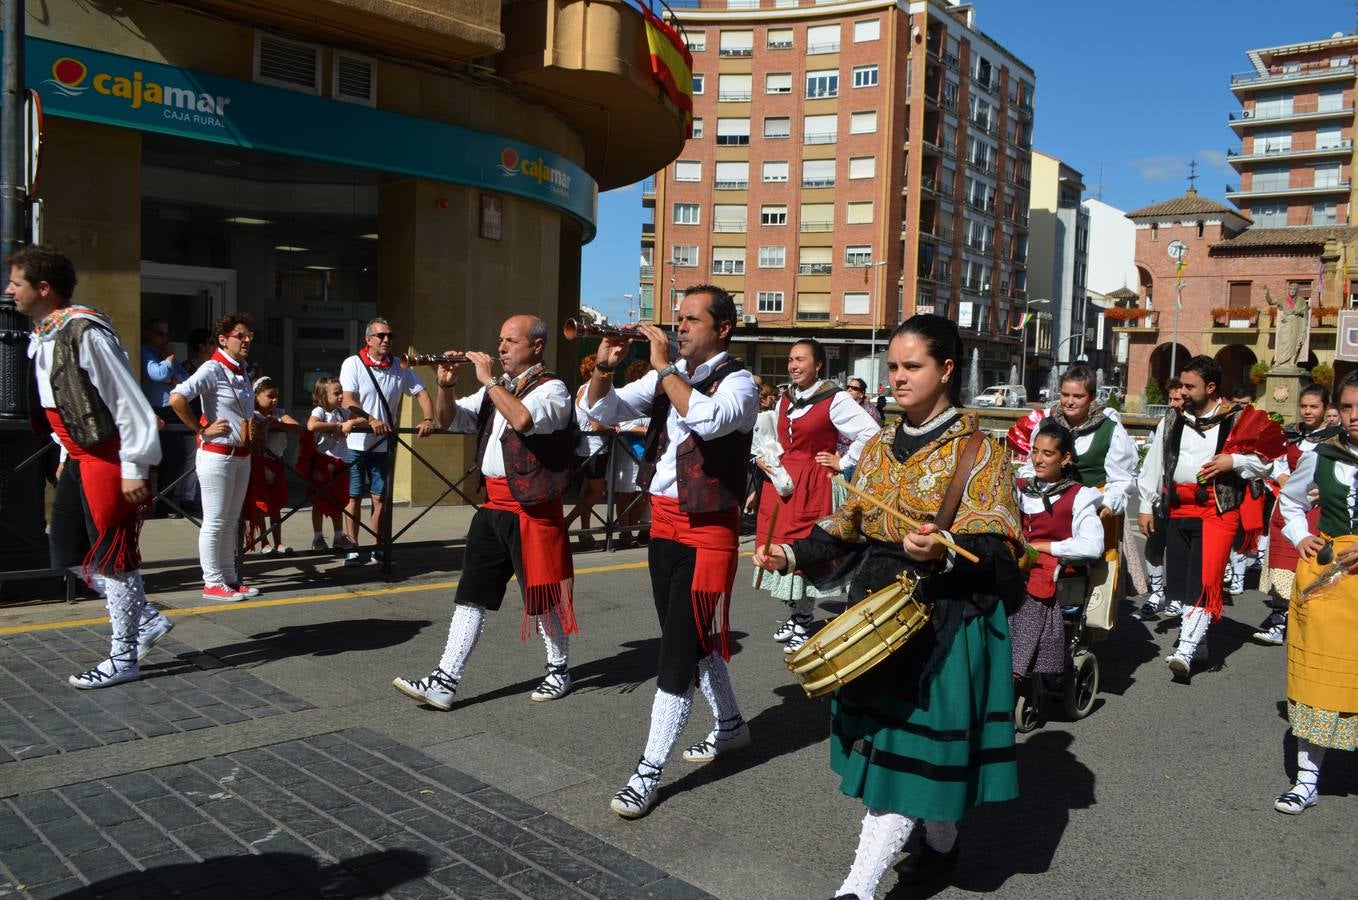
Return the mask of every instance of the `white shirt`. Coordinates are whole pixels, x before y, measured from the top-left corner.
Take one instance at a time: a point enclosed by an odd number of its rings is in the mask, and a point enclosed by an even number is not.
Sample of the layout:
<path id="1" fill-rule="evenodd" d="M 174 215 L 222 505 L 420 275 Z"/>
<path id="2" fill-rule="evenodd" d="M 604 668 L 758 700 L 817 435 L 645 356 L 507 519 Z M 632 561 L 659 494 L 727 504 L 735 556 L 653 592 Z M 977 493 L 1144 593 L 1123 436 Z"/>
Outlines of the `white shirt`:
<path id="1" fill-rule="evenodd" d="M 1311 533 L 1306 516 L 1313 505 L 1307 495 L 1314 481 L 1318 456 L 1314 451 L 1303 453 L 1279 496 L 1279 507 L 1284 522 L 1282 533 L 1294 546 Z M 1358 457 L 1352 462 L 1335 460 L 1334 477 L 1341 483 L 1349 485 L 1347 500 L 1350 517 L 1358 502 L 1358 487 L 1353 479 L 1358 469 Z M 1346 447 L 1352 458 L 1354 449 Z"/>
<path id="2" fill-rule="evenodd" d="M 265 448 L 272 457 L 282 460 L 287 450 L 288 444 L 288 434 L 276 428 L 271 424 L 265 440 Z M 267 417 L 260 411 L 255 411 L 255 420 L 261 424 L 271 419 L 273 424 L 282 423 L 284 413 L 281 407 L 276 407 L 271 417 Z"/>
<path id="3" fill-rule="evenodd" d="M 1135 484 L 1138 452 L 1135 444 L 1120 421 L 1117 411 L 1109 409 L 1104 412 L 1114 424 L 1108 450 L 1103 462 L 1106 480 L 1099 501 L 1099 506 L 1107 508 L 1116 515 L 1122 515 Z M 1079 456 L 1087 452 L 1092 445 L 1098 428 L 1086 433 L 1074 437 L 1075 454 Z M 1030 461 L 1025 461 L 1017 473 L 1022 479 L 1033 479 L 1035 475 Z M 1035 437 L 1042 423 L 1040 421 L 1031 434 Z"/>
<path id="4" fill-rule="evenodd" d="M 1288 461 L 1288 454 L 1285 452 L 1272 463 L 1270 474 L 1274 481 L 1280 481 L 1281 476 L 1290 476 L 1291 472 Z M 1307 437 L 1303 437 L 1297 444 L 1298 450 L 1303 454 L 1315 450 L 1319 443 L 1314 441 Z"/>
<path id="5" fill-rule="evenodd" d="M 752 432 L 759 411 L 758 390 L 751 374 L 746 368 L 725 375 L 711 397 L 696 391 L 690 395 L 687 415 L 681 416 L 671 403 L 666 423 L 668 446 L 656 464 L 656 470 L 649 489 L 651 494 L 677 499 L 677 449 L 689 434 L 708 441 L 735 432 Z M 581 405 L 589 418 L 607 424 L 616 424 L 631 419 L 649 416 L 657 391 L 657 372 L 653 370 L 641 378 L 618 389 L 612 388 L 592 406 L 586 409 Z M 698 367 L 690 378 L 687 371 L 687 360 L 677 361 L 678 375 L 690 383 L 700 381 L 725 360 L 728 354 L 724 350 Z"/>
<path id="6" fill-rule="evenodd" d="M 237 374 L 219 361 L 209 360 L 195 370 L 189 378 L 171 391 L 189 400 L 200 399 L 204 418 L 210 424 L 220 419 L 226 420 L 230 426 L 229 434 L 203 439 L 204 442 L 229 446 L 243 446 L 241 425 L 243 420 L 254 417 L 254 393 L 252 384 L 244 373 Z"/>
<path id="7" fill-rule="evenodd" d="M 341 441 L 343 435 L 325 432 L 315 432 L 314 437 L 315 445 L 318 452 L 342 460 L 346 458 Z M 317 406 L 311 412 L 310 417 L 320 420 L 328 424 L 340 424 L 349 418 L 348 408 L 340 407 L 327 411 L 322 407 Z"/>
<path id="8" fill-rule="evenodd" d="M 358 404 L 370 419 L 393 425 L 387 418 L 385 409 L 389 407 L 393 417 L 399 416 L 400 403 L 403 395 L 415 396 L 426 389 L 413 370 L 402 366 L 398 360 L 385 367 L 367 367 L 356 353 L 343 362 L 339 378 L 342 390 L 353 394 L 358 399 Z M 354 450 L 371 450 L 379 444 L 389 448 L 385 438 L 371 433 L 351 432 L 347 437 L 347 447 Z M 364 371 L 365 367 L 371 372 L 386 399 L 385 408 L 372 380 Z"/>
<path id="9" fill-rule="evenodd" d="M 540 385 L 521 398 L 532 419 L 532 428 L 522 434 L 548 434 L 567 428 L 572 412 L 571 395 L 562 380 L 554 379 Z M 492 423 L 481 467 L 482 475 L 487 478 L 502 478 L 506 476 L 501 439 L 508 422 L 498 410 L 493 408 Z M 482 406 L 487 388 L 483 387 L 471 395 L 457 400 L 454 409 L 454 418 L 447 430 L 456 433 L 476 433 L 479 413 Z M 502 377 L 501 383 L 508 389 L 513 380 Z"/>
<path id="10" fill-rule="evenodd" d="M 148 479 L 150 467 L 160 464 L 161 456 L 157 420 L 130 366 L 130 358 L 113 333 L 103 328 L 87 328 L 78 350 L 78 362 L 112 416 L 118 432 L 121 477 L 127 479 Z M 41 405 L 46 409 L 56 409 L 50 382 L 50 374 L 57 330 L 45 338 L 31 334 L 28 353 L 33 362 Z"/>
<path id="11" fill-rule="evenodd" d="M 602 451 L 607 442 L 607 437 L 602 427 L 597 423 L 592 421 L 579 407 L 589 386 L 586 382 L 577 392 L 576 399 L 576 405 L 573 411 L 581 434 L 577 455 L 582 457 L 589 458 Z"/>
<path id="12" fill-rule="evenodd" d="M 1077 484 L 1078 492 L 1074 500 L 1072 515 L 1072 537 L 1052 542 L 1052 555 L 1062 559 L 1077 560 L 1092 560 L 1102 557 L 1105 544 L 1105 532 L 1098 515 L 1102 494 L 1098 489 Z M 1042 499 L 1019 491 L 1019 496 L 1022 512 L 1030 514 L 1041 514 L 1045 509 Z"/>
<path id="13" fill-rule="evenodd" d="M 1196 484 L 1198 470 L 1216 455 L 1219 425 L 1213 425 L 1201 434 L 1186 425 L 1181 431 L 1180 450 L 1172 481 L 1176 484 Z M 1162 419 L 1155 430 L 1137 482 L 1142 513 L 1150 514 L 1151 505 L 1158 496 L 1162 485 L 1164 428 L 1166 420 Z M 1263 476 L 1269 472 L 1272 462 L 1253 454 L 1232 454 L 1233 471 L 1246 480 Z M 1195 421 L 1197 416 L 1183 413 L 1191 421 Z"/>
<path id="14" fill-rule="evenodd" d="M 840 470 L 847 471 L 856 465 L 864 445 L 869 438 L 880 431 L 881 427 L 846 391 L 839 391 L 830 400 L 829 416 L 840 437 L 851 444 L 841 457 Z M 794 390 L 792 397 L 793 401 L 805 399 L 815 394 L 825 382 L 819 380 L 805 390 Z M 789 404 L 786 418 L 790 424 L 810 412 L 812 405 L 796 408 Z"/>

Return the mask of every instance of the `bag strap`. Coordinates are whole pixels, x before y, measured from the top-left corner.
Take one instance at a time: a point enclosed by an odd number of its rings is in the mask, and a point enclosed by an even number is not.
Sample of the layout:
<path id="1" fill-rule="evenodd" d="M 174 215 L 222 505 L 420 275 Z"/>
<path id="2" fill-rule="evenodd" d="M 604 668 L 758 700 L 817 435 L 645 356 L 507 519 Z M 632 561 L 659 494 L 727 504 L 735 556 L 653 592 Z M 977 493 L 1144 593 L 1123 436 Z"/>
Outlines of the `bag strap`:
<path id="1" fill-rule="evenodd" d="M 960 506 L 963 491 L 970 478 L 984 435 L 978 427 L 970 436 L 964 448 L 933 523 L 941 531 L 949 530 Z"/>

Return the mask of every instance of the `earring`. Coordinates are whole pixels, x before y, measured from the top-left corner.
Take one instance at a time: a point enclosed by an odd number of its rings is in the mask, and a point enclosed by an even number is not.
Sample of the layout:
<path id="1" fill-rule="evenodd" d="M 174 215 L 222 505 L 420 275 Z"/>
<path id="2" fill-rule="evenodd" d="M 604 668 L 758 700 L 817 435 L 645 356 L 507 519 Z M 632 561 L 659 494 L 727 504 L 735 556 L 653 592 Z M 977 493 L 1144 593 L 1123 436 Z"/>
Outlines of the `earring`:
<path id="1" fill-rule="evenodd" d="M 946 376 L 942 377 L 942 383 L 946 384 L 949 380 L 949 376 Z"/>

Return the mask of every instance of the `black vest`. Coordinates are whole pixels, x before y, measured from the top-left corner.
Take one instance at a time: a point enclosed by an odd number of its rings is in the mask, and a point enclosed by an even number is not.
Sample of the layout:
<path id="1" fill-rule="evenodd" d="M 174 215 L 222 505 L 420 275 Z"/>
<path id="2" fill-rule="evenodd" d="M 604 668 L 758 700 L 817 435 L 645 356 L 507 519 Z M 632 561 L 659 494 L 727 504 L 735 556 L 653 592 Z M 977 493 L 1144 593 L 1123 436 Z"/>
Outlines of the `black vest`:
<path id="1" fill-rule="evenodd" d="M 78 317 L 72 319 L 56 333 L 49 379 L 55 408 L 72 439 L 81 447 L 89 449 L 117 435 L 118 431 L 113 416 L 79 362 L 80 345 L 87 331 L 93 328 L 115 334 L 107 326 L 88 318 Z"/>
<path id="2" fill-rule="evenodd" d="M 1177 494 L 1174 485 L 1174 473 L 1179 455 L 1183 430 L 1187 427 L 1187 421 L 1179 410 L 1171 408 L 1166 415 L 1164 435 L 1162 489 L 1169 505 L 1178 505 Z M 1246 483 L 1237 473 L 1231 472 L 1212 480 L 1216 496 L 1216 505 L 1219 512 L 1225 512 L 1239 508 L 1245 497 Z M 1237 409 L 1222 418 L 1217 424 L 1216 454 L 1221 454 L 1229 438 L 1231 430 L 1241 410 Z"/>
<path id="3" fill-rule="evenodd" d="M 510 493 L 521 505 L 530 506 L 558 499 L 566 493 L 571 480 L 574 437 L 569 427 L 550 433 L 524 435 L 507 426 L 501 434 L 501 446 Z M 479 469 L 482 465 L 495 412 L 495 408 L 487 390 L 478 414 L 478 426 L 475 461 Z M 544 370 L 523 385 L 514 395 L 521 399 L 543 384 L 560 379 L 552 372 Z"/>

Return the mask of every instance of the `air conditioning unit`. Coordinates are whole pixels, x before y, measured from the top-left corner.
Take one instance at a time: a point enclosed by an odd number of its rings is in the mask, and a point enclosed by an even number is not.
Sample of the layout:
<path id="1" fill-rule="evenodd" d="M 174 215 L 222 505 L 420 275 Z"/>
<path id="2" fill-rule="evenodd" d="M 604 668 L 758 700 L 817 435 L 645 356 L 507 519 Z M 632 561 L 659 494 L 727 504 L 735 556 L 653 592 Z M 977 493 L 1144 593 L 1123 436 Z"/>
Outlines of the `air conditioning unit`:
<path id="1" fill-rule="evenodd" d="M 751 315 L 744 315 L 743 318 L 743 324 L 750 325 L 755 325 L 759 322 L 757 316 Z"/>

